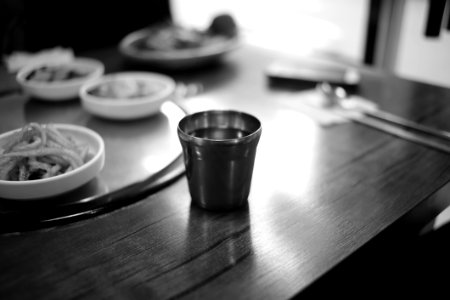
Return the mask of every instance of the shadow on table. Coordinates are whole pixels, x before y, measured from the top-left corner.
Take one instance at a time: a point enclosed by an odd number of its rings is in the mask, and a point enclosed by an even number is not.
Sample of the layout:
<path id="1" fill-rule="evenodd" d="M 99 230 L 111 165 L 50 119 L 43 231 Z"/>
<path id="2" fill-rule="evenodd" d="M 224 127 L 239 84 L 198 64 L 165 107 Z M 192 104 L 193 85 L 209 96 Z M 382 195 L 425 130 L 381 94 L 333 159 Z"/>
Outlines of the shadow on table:
<path id="1" fill-rule="evenodd" d="M 345 260 L 329 273 L 324 276 L 298 296 L 299 299 L 319 299 L 329 296 L 346 299 L 363 299 L 367 298 L 380 299 L 396 297 L 403 299 L 409 298 L 413 299 L 420 298 L 428 299 L 440 297 L 448 293 L 448 273 L 450 269 L 450 244 L 448 240 L 450 236 L 450 223 L 446 223 L 438 229 L 429 231 L 422 235 L 421 230 L 413 230 L 405 232 L 403 224 L 398 225 L 387 233 L 383 233 L 374 240 L 365 245 L 352 256 Z"/>

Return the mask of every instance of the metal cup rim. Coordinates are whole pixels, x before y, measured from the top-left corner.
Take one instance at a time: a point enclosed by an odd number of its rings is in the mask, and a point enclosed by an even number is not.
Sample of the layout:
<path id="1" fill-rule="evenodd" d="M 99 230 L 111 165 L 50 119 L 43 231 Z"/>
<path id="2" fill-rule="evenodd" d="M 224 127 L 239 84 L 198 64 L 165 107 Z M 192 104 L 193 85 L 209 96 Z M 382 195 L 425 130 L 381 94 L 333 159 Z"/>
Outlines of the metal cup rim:
<path id="1" fill-rule="evenodd" d="M 261 123 L 259 119 L 253 115 L 242 111 L 236 110 L 220 110 L 215 109 L 211 110 L 207 110 L 194 113 L 184 116 L 179 122 L 177 128 L 178 134 L 181 139 L 188 141 L 196 141 L 197 143 L 222 144 L 235 144 L 248 142 L 253 140 L 259 136 L 262 131 L 262 127 Z M 235 115 L 242 116 L 247 119 L 252 121 L 256 125 L 254 130 L 250 133 L 242 137 L 235 138 L 229 139 L 218 139 L 204 138 L 196 137 L 187 132 L 184 127 L 189 120 L 196 118 L 205 117 L 208 115 L 219 115 Z M 219 125 L 218 128 L 222 128 Z M 224 126 L 223 128 L 228 128 Z"/>

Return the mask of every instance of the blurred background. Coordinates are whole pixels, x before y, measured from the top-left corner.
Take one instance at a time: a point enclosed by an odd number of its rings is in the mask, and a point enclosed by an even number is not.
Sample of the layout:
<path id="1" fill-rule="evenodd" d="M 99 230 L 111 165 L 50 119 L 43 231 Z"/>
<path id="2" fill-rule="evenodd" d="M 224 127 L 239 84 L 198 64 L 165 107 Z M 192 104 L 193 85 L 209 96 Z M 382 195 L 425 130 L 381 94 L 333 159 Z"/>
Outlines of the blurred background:
<path id="1" fill-rule="evenodd" d="M 0 0 L 0 30 L 3 55 L 18 50 L 36 51 L 41 48 L 55 46 L 74 46 L 75 50 L 80 50 L 108 45 L 116 45 L 127 33 L 169 18 L 184 26 L 205 28 L 216 14 L 230 13 L 238 23 L 244 42 L 272 50 L 281 56 L 304 57 L 323 55 L 330 58 L 351 63 L 368 65 L 386 69 L 407 78 L 450 88 L 450 0 L 318 0 L 314 1 L 300 0 L 160 0 L 145 1 L 139 0 L 113 0 L 109 1 L 95 0 L 60 1 L 54 0 Z"/>
<path id="2" fill-rule="evenodd" d="M 449 24 L 450 4 L 438 7 L 438 14 L 430 14 L 430 3 L 446 2 L 438 0 L 320 0 L 313 1 L 303 0 L 218 0 L 214 1 L 200 0 L 171 0 L 173 18 L 182 24 L 201 27 L 206 25 L 211 16 L 220 12 L 227 12 L 235 16 L 248 43 L 272 49 L 287 55 L 302 56 L 321 53 L 339 59 L 363 63 L 386 69 L 403 77 L 446 87 L 450 87 L 450 32 Z M 431 21 L 439 23 L 440 16 L 442 24 L 438 34 L 426 34 L 427 27 Z"/>

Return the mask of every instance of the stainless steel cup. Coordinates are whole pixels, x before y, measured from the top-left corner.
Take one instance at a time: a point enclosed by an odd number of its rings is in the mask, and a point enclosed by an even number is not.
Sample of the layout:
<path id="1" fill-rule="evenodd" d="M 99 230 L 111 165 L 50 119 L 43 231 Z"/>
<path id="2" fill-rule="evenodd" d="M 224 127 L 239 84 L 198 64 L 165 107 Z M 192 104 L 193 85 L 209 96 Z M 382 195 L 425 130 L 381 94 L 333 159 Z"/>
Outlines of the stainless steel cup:
<path id="1" fill-rule="evenodd" d="M 201 207 L 210 210 L 222 211 L 235 209 L 247 203 L 251 182 L 256 151 L 262 130 L 260 121 L 255 117 L 246 113 L 228 110 L 210 110 L 189 115 L 183 118 L 178 125 L 178 135 L 182 146 L 187 178 L 192 202 Z"/>

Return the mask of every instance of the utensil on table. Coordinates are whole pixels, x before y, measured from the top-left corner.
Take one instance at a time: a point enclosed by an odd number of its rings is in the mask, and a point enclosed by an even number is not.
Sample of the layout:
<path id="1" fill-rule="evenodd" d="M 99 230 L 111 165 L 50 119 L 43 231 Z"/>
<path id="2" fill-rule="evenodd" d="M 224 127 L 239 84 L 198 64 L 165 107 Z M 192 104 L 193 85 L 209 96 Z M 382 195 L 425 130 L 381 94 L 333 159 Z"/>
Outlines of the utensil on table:
<path id="1" fill-rule="evenodd" d="M 359 111 L 368 116 L 413 130 L 421 132 L 432 135 L 436 137 L 441 138 L 446 140 L 450 140 L 450 133 L 445 131 L 428 127 L 407 119 L 398 116 L 384 111 L 378 110 L 371 111 L 367 110 L 361 110 Z M 326 95 L 330 105 L 338 105 L 344 109 L 354 109 L 348 107 L 345 103 L 348 98 L 347 92 L 344 88 L 339 86 L 334 87 L 325 82 L 318 84 L 318 89 Z"/>
<path id="2" fill-rule="evenodd" d="M 438 138 L 445 141 L 450 141 L 450 133 L 446 131 L 428 127 L 415 122 L 381 110 L 364 110 L 360 109 L 356 106 L 350 106 L 345 102 L 349 99 L 345 89 L 339 86 L 335 87 L 326 82 L 317 84 L 316 89 L 325 95 L 327 100 L 325 106 L 337 106 L 342 109 L 340 112 L 334 111 L 344 117 L 367 126 L 374 128 L 407 140 L 428 146 L 445 152 L 450 153 L 450 146 L 444 144 L 431 138 Z M 351 113 L 357 111 L 357 115 Z"/>

